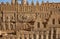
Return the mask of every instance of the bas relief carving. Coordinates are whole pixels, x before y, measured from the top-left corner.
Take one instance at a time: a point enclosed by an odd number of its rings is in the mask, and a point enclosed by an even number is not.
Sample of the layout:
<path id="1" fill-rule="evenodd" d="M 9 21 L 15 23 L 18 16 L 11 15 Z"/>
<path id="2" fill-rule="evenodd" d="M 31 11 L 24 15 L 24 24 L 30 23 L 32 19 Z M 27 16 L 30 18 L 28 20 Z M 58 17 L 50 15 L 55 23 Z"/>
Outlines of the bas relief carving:
<path id="1" fill-rule="evenodd" d="M 32 20 L 35 19 L 34 13 L 33 15 L 31 14 L 18 14 L 18 20 L 20 21 L 27 22 Z"/>
<path id="2" fill-rule="evenodd" d="M 27 4 L 19 4 L 18 5 L 17 0 L 13 0 L 11 1 L 15 3 L 7 4 L 9 3 L 4 4 L 3 1 L 0 5 L 0 32 L 2 32 L 0 35 L 0 39 L 60 39 L 60 13 L 59 15 L 60 11 L 60 10 L 57 9 L 60 8 L 60 3 L 48 3 L 50 2 L 46 3 L 42 3 L 41 6 L 38 2 L 38 0 L 36 6 L 34 5 L 33 0 L 31 5 Z M 26 2 L 26 0 L 25 1 L 23 0 L 21 1 Z"/>

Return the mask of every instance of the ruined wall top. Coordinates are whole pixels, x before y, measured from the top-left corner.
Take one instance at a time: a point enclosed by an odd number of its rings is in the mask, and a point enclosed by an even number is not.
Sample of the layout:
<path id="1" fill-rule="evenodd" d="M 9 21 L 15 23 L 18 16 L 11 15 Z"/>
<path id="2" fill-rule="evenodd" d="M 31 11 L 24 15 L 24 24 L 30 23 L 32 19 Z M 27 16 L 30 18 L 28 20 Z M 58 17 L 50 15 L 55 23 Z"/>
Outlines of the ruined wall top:
<path id="1" fill-rule="evenodd" d="M 56 3 L 53 2 L 51 3 L 48 1 L 45 3 L 43 0 L 42 3 L 39 3 L 38 0 L 36 2 L 36 4 L 34 4 L 33 0 L 32 0 L 31 4 L 28 4 L 30 3 L 26 0 L 21 0 L 20 6 L 21 5 L 28 5 L 26 4 L 30 5 L 35 5 L 33 6 L 38 5 L 44 5 L 42 6 L 46 5 L 50 6 L 48 5 L 59 5 L 60 3 L 60 2 Z M 12 4 L 16 5 L 14 4 L 19 4 L 18 1 L 19 0 L 11 0 L 11 6 Z M 10 4 L 9 2 L 3 3 L 5 2 L 1 2 L 1 5 L 6 4 L 4 5 L 9 4 Z"/>
<path id="2" fill-rule="evenodd" d="M 60 3 L 55 3 L 53 2 L 51 3 L 47 1 L 46 3 L 42 1 L 41 5 L 37 0 L 36 4 L 34 4 L 33 0 L 32 1 L 30 5 L 27 0 L 22 0 L 22 4 L 20 4 L 16 1 L 18 0 L 12 0 L 11 5 L 9 2 L 3 3 L 5 2 L 1 2 L 0 7 L 0 11 L 12 11 L 10 10 L 15 11 L 17 9 L 20 11 L 35 11 L 33 10 L 38 11 L 49 10 L 51 7 L 52 9 L 55 8 L 53 9 L 58 8 L 59 10 L 60 6 Z"/>

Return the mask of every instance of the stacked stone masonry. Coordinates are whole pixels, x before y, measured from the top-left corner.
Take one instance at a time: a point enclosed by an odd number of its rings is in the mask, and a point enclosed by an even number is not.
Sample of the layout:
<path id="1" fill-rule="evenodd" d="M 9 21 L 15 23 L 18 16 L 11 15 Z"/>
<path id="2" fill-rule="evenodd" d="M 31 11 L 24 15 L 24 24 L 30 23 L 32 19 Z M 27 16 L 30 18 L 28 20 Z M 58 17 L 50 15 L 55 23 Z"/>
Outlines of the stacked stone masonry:
<path id="1" fill-rule="evenodd" d="M 42 2 L 40 5 L 38 1 L 36 4 L 35 6 L 33 2 L 29 5 L 30 4 L 25 1 L 27 0 L 23 1 L 25 0 L 22 0 L 22 2 L 20 5 L 16 0 L 12 0 L 12 3 L 11 4 L 7 2 L 6 4 L 2 2 L 0 5 L 0 39 L 60 39 L 60 3 L 53 3 L 55 2 L 51 3 L 47 2 L 46 3 Z"/>

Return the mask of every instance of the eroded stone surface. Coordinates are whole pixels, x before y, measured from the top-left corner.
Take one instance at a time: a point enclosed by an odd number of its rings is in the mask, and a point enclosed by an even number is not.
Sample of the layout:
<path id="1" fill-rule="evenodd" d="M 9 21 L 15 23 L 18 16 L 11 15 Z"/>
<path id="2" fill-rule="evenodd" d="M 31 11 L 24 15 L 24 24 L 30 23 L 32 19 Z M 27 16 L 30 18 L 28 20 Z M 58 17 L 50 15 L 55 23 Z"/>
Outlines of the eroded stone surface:
<path id="1" fill-rule="evenodd" d="M 35 6 L 33 3 L 33 1 L 31 5 L 28 5 L 26 2 L 26 0 L 21 2 L 24 2 L 22 4 L 18 4 L 15 0 L 12 0 L 12 3 L 11 4 L 7 3 L 6 4 L 2 3 L 0 5 L 0 38 L 3 39 L 59 39 L 60 37 L 60 3 L 41 3 L 43 4 L 39 5 L 38 1 Z"/>

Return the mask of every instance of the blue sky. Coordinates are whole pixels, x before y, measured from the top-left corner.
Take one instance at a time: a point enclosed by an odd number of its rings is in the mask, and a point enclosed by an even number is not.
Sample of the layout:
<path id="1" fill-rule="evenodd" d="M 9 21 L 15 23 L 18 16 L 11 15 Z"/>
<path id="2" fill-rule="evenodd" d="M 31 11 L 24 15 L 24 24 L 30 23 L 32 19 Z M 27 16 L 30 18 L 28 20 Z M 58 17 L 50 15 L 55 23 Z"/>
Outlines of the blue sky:
<path id="1" fill-rule="evenodd" d="M 11 0 L 0 0 L 0 4 L 2 2 L 6 3 L 7 2 L 11 2 Z M 48 0 L 50 2 L 60 2 L 60 0 Z M 28 1 L 30 4 L 32 0 L 28 0 Z M 40 4 L 42 1 L 42 0 L 38 0 Z M 35 4 L 37 0 L 34 0 L 34 2 Z M 46 0 L 44 0 L 44 2 L 48 1 Z"/>

